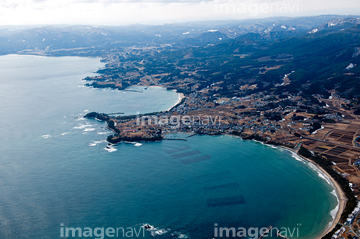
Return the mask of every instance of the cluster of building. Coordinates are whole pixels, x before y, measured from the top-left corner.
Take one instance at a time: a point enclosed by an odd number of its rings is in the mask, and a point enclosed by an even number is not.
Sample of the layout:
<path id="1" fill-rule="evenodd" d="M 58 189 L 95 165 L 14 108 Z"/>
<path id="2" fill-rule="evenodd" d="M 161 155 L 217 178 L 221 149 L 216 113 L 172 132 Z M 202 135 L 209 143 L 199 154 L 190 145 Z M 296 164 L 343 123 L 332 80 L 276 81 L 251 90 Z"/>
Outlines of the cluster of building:
<path id="1" fill-rule="evenodd" d="M 348 217 L 346 221 L 339 230 L 336 231 L 332 237 L 334 239 L 352 238 L 353 239 L 360 238 L 358 235 L 360 235 L 360 213 L 359 215 L 360 209 L 360 203 L 359 201 L 356 207 Z"/>
<path id="2" fill-rule="evenodd" d="M 120 131 L 128 136 L 133 134 L 137 136 L 150 137 L 156 130 L 161 129 L 162 134 L 182 132 L 190 132 L 203 134 L 242 133 L 248 135 L 252 135 L 256 134 L 274 140 L 292 136 L 296 132 L 303 134 L 307 134 L 318 120 L 311 118 L 311 115 L 303 111 L 299 110 L 299 106 L 303 103 L 298 96 L 288 96 L 284 99 L 280 99 L 276 96 L 259 93 L 248 96 L 242 97 L 222 98 L 218 96 L 205 94 L 201 92 L 195 92 L 188 95 L 183 103 L 173 108 L 169 111 L 159 113 L 155 115 L 140 116 L 129 119 L 117 118 L 117 127 Z M 292 101 L 291 105 L 285 105 L 281 103 L 285 100 Z M 336 115 L 329 114 L 327 117 L 336 117 Z M 272 105 L 272 107 L 267 107 L 267 105 Z M 337 121 L 341 118 L 335 118 Z"/>

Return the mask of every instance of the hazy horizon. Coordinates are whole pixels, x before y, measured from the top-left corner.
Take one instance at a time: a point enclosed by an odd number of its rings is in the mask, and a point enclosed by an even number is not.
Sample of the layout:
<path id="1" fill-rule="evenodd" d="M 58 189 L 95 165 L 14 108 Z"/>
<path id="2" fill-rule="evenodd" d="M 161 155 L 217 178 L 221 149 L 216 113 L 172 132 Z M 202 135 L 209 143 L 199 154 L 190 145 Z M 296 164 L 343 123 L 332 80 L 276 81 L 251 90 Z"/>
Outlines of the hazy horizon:
<path id="1" fill-rule="evenodd" d="M 172 0 L 168 1 L 162 0 L 137 0 L 133 1 L 125 0 L 65 0 L 61 1 L 53 0 L 32 0 L 28 1 L 20 0 L 3 0 L 0 4 L 0 26 L 31 25 L 104 25 L 109 26 L 139 24 L 152 25 L 178 23 L 201 21 L 214 21 L 256 19 L 272 17 L 296 17 L 326 15 L 360 15 L 360 1 L 346 0 L 340 2 L 336 1 L 314 0 L 245 0 Z"/>

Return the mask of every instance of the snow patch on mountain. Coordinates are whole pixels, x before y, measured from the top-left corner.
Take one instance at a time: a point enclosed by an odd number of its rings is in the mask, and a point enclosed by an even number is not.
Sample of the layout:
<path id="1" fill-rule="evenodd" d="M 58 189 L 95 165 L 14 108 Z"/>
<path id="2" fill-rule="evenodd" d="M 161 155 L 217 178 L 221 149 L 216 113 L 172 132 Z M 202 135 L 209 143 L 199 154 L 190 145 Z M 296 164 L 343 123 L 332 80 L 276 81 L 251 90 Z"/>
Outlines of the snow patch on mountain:
<path id="1" fill-rule="evenodd" d="M 317 28 L 313 29 L 309 32 L 308 33 L 312 34 L 318 32 L 319 30 L 320 29 Z"/>
<path id="2" fill-rule="evenodd" d="M 353 68 L 354 68 L 354 64 L 352 63 L 350 63 L 345 69 L 345 70 L 349 70 Z"/>
<path id="3" fill-rule="evenodd" d="M 354 48 L 354 52 L 352 56 L 354 58 L 355 58 L 360 55 L 360 47 L 356 47 Z"/>

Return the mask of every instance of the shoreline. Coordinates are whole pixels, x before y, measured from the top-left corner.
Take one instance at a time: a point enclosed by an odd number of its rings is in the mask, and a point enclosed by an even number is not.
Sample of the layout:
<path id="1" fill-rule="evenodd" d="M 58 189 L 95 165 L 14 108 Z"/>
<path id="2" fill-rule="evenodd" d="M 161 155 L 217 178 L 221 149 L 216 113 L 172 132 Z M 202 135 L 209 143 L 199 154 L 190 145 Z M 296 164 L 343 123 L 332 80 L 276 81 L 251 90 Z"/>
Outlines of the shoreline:
<path id="1" fill-rule="evenodd" d="M 335 208 L 330 211 L 329 213 L 334 210 L 337 209 L 335 217 L 332 216 L 332 222 L 328 223 L 325 229 L 322 229 L 321 233 L 313 239 L 321 239 L 335 228 L 340 221 L 342 213 L 344 212 L 346 206 L 347 198 L 341 187 L 335 179 L 324 169 L 318 164 L 312 160 L 301 155 L 296 151 L 294 149 L 290 148 L 280 145 L 274 145 L 270 143 L 263 142 L 259 140 L 253 139 L 246 139 L 239 135 L 236 135 L 224 133 L 223 134 L 239 138 L 243 140 L 249 140 L 280 150 L 282 149 L 285 150 L 291 154 L 295 160 L 299 160 L 294 157 L 297 157 L 302 160 L 309 163 L 314 166 L 317 170 L 317 172 L 323 175 L 326 181 L 329 180 L 330 186 L 334 189 L 337 200 L 337 204 Z M 184 97 L 180 92 L 179 99 L 175 106 L 173 106 L 170 110 L 178 105 Z M 206 134 L 212 136 L 214 135 L 208 134 Z"/>
<path id="2" fill-rule="evenodd" d="M 174 90 L 177 94 L 178 95 L 178 99 L 176 103 L 168 109 L 166 110 L 165 111 L 165 112 L 169 112 L 170 111 L 182 103 L 182 102 L 185 97 L 186 96 L 182 93 L 177 93 L 176 90 Z"/>
<path id="3" fill-rule="evenodd" d="M 274 145 L 270 143 L 263 142 L 255 139 L 250 139 L 250 140 L 275 148 L 279 149 L 283 149 L 289 152 L 293 155 L 298 157 L 314 166 L 325 178 L 329 180 L 329 185 L 333 188 L 335 192 L 335 196 L 337 197 L 337 206 L 328 213 L 336 209 L 338 209 L 334 218 L 331 214 L 333 219 L 321 232 L 318 236 L 314 237 L 314 239 L 320 239 L 332 231 L 336 227 L 340 220 L 341 216 L 345 209 L 347 200 L 345 194 L 340 186 L 336 180 L 324 169 L 318 164 L 312 160 L 301 155 L 293 149 L 280 145 Z M 171 107 L 163 112 L 169 112 L 176 107 L 182 103 L 186 96 L 182 93 L 178 93 L 174 90 L 178 95 L 178 99 L 176 103 Z M 244 140 L 249 140 L 242 137 L 243 136 L 224 133 L 227 135 L 236 136 L 234 137 L 239 137 Z M 152 87 L 163 87 L 161 86 L 149 86 Z"/>
<path id="4" fill-rule="evenodd" d="M 172 90 L 172 91 L 176 92 L 178 96 L 178 100 L 176 101 L 174 105 L 167 109 L 161 112 L 168 112 L 172 110 L 174 108 L 181 104 L 185 97 L 186 96 L 182 93 L 178 93 L 176 89 Z M 152 86 L 147 86 L 147 88 L 158 88 L 168 90 L 166 87 L 159 85 L 154 85 Z M 142 85 L 141 87 L 143 87 Z M 125 91 L 124 89 L 123 91 Z"/>
<path id="5" fill-rule="evenodd" d="M 331 184 L 331 185 L 334 189 L 337 199 L 338 203 L 337 205 L 333 210 L 337 208 L 337 211 L 335 216 L 332 220 L 328 225 L 326 229 L 322 231 L 320 235 L 315 237 L 314 239 L 320 239 L 322 238 L 333 230 L 339 222 L 341 218 L 341 216 L 346 206 L 346 203 L 347 199 L 342 189 L 336 180 L 325 170 L 319 165 L 312 160 L 303 156 L 299 154 L 295 151 L 291 149 L 287 148 L 283 146 L 276 146 L 264 143 L 260 141 L 254 140 L 255 142 L 259 142 L 265 145 L 272 146 L 270 147 L 276 148 L 280 148 L 285 150 L 305 161 L 311 164 L 317 168 L 326 178 L 330 180 Z"/>
<path id="6" fill-rule="evenodd" d="M 307 158 L 300 155 L 293 151 L 290 152 L 292 152 L 302 159 L 310 163 L 320 170 L 322 174 L 326 176 L 330 181 L 331 182 L 331 186 L 334 188 L 336 196 L 338 201 L 338 205 L 335 207 L 338 207 L 336 214 L 331 223 L 326 229 L 322 231 L 322 233 L 318 236 L 313 239 L 320 239 L 329 233 L 336 227 L 339 222 L 341 218 L 342 213 L 343 213 L 346 206 L 347 199 L 342 189 L 338 183 L 329 173 L 316 163 L 310 159 Z"/>
<path id="7" fill-rule="evenodd" d="M 340 221 L 342 213 L 343 213 L 346 206 L 347 198 L 341 187 L 335 179 L 324 169 L 319 165 L 312 160 L 301 155 L 292 149 L 283 146 L 279 146 L 270 144 L 260 141 L 252 139 L 251 138 L 252 141 L 257 142 L 270 147 L 278 149 L 283 149 L 287 151 L 293 155 L 298 157 L 303 160 L 311 164 L 316 167 L 316 169 L 320 171 L 323 175 L 326 178 L 330 180 L 331 186 L 334 190 L 337 198 L 338 203 L 337 205 L 333 210 L 337 208 L 337 211 L 335 216 L 325 229 L 317 236 L 313 238 L 316 239 L 321 239 L 335 228 Z M 238 137 L 240 136 L 235 136 Z"/>

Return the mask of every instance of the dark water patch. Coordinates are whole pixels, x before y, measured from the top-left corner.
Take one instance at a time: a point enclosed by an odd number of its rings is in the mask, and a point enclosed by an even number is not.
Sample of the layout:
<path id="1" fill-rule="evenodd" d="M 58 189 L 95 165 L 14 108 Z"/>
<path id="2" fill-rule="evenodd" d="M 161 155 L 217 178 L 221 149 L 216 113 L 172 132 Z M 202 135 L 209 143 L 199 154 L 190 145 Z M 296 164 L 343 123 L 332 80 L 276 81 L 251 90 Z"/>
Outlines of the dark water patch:
<path id="1" fill-rule="evenodd" d="M 227 179 L 229 179 L 233 177 L 230 171 L 225 170 L 227 171 L 222 171 L 214 173 L 205 174 L 198 176 L 197 175 L 194 179 L 199 182 L 201 183 L 205 183 L 217 181 Z"/>
<path id="2" fill-rule="evenodd" d="M 235 205 L 244 204 L 246 203 L 244 197 L 245 196 L 239 195 L 237 196 L 228 197 L 220 198 L 212 198 L 207 200 L 207 203 L 208 207 L 218 207 Z"/>
<path id="3" fill-rule="evenodd" d="M 177 153 L 191 148 L 190 146 L 184 146 L 182 147 L 175 148 L 173 149 L 165 150 L 166 153 L 171 154 Z"/>
<path id="4" fill-rule="evenodd" d="M 200 154 L 202 153 L 198 150 L 194 150 L 194 151 L 187 152 L 179 154 L 172 155 L 173 158 L 175 159 L 184 158 L 182 157 L 187 157 L 199 154 Z"/>
<path id="5" fill-rule="evenodd" d="M 199 162 L 204 161 L 211 159 L 211 156 L 207 155 L 203 155 L 201 156 L 195 157 L 187 159 L 184 159 L 180 161 L 184 164 L 191 164 Z"/>
<path id="6" fill-rule="evenodd" d="M 237 183 L 225 183 L 227 184 L 223 184 L 212 186 L 207 186 L 203 187 L 205 191 L 210 191 L 222 189 L 227 189 L 238 188 L 240 185 Z"/>

